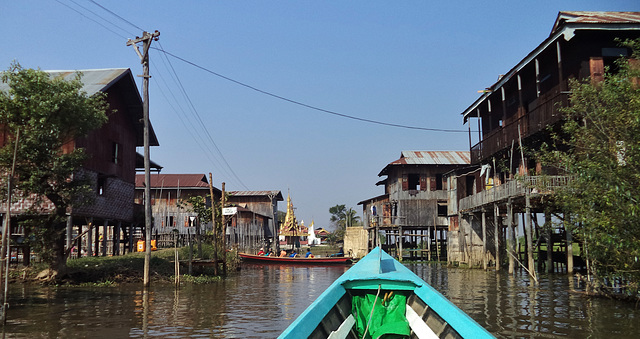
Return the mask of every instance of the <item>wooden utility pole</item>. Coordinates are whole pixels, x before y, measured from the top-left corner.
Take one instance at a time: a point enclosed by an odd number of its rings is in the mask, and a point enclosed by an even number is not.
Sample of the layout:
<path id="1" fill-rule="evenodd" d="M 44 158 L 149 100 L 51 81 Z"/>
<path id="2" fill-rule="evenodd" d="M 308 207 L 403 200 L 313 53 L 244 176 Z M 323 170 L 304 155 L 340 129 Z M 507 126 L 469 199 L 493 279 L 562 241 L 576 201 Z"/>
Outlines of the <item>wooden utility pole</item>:
<path id="1" fill-rule="evenodd" d="M 214 239 L 213 243 L 214 247 L 214 274 L 217 275 L 218 273 L 218 259 L 217 252 L 218 236 L 216 224 L 215 211 L 215 200 L 213 192 L 213 181 L 211 171 L 209 174 L 209 185 L 211 200 L 211 206 L 212 220 Z"/>
<path id="2" fill-rule="evenodd" d="M 150 279 L 149 275 L 151 254 L 152 218 L 150 192 L 150 146 L 149 135 L 150 131 L 149 110 L 149 94 L 148 90 L 149 82 L 149 55 L 148 53 L 152 40 L 158 40 L 160 33 L 157 29 L 154 33 L 143 32 L 143 36 L 128 40 L 126 45 L 134 47 L 135 51 L 140 58 L 143 66 L 143 110 L 144 132 L 144 155 L 145 177 L 145 192 L 144 196 L 145 218 L 145 251 L 144 274 L 144 287 L 149 287 L 150 283 Z M 142 54 L 136 44 L 140 42 L 144 43 Z"/>
<path id="3" fill-rule="evenodd" d="M 224 213 L 221 213 L 222 225 L 221 233 L 222 252 L 223 272 L 226 276 L 226 219 Z M 221 195 L 221 210 L 224 211 L 226 200 L 226 186 L 225 182 L 222 182 L 221 187 L 222 190 Z"/>

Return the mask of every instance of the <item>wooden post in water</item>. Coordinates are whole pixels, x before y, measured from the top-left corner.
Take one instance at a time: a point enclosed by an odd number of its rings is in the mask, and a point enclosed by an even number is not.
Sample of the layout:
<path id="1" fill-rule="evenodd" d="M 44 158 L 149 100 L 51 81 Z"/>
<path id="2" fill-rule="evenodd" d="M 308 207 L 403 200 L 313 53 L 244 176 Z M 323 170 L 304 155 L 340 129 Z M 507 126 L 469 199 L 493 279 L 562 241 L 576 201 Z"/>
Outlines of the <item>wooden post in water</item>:
<path id="1" fill-rule="evenodd" d="M 500 232 L 499 217 L 499 209 L 498 204 L 494 203 L 494 233 L 495 255 L 495 267 L 496 271 L 500 271 L 500 260 L 499 239 Z"/>
<path id="2" fill-rule="evenodd" d="M 566 246 L 567 254 L 566 252 L 567 260 L 567 273 L 572 275 L 573 271 L 573 249 L 572 242 L 573 244 L 571 229 L 570 224 L 567 219 L 567 215 L 565 214 L 562 216 L 564 217 L 563 222 L 566 234 L 567 248 Z"/>
<path id="3" fill-rule="evenodd" d="M 545 210 L 545 223 L 547 250 L 546 249 L 547 255 L 547 261 L 546 259 L 547 271 L 549 273 L 553 273 L 554 269 L 553 264 L 553 250 L 552 229 L 551 216 L 549 212 Z"/>
<path id="4" fill-rule="evenodd" d="M 515 263 L 514 259 L 515 251 L 515 232 L 513 219 L 513 215 L 512 202 L 510 197 L 507 203 L 507 210 L 508 236 L 507 234 L 508 242 L 507 248 L 508 256 L 508 263 L 509 261 L 508 271 L 509 275 L 514 273 Z"/>
<path id="5" fill-rule="evenodd" d="M 486 221 L 486 212 L 483 208 L 482 213 L 482 247 L 483 269 L 486 270 L 488 265 L 487 260 L 487 238 Z"/>
<path id="6" fill-rule="evenodd" d="M 399 226 L 399 232 L 398 241 L 399 249 L 398 256 L 398 260 L 401 261 L 403 260 L 403 233 L 402 226 Z"/>

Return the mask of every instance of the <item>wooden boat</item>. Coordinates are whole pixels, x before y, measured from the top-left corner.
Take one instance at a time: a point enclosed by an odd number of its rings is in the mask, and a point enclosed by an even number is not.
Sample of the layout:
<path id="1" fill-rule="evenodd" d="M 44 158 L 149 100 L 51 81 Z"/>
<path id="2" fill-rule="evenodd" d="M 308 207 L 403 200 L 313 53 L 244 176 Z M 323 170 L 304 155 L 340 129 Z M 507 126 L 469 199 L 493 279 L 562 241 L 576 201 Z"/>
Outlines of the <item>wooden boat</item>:
<path id="1" fill-rule="evenodd" d="M 278 337 L 281 338 L 376 338 L 384 334 L 410 338 L 494 338 L 490 333 L 433 288 L 408 269 L 379 248 L 376 248 L 347 271 L 331 285 Z"/>
<path id="2" fill-rule="evenodd" d="M 239 253 L 240 258 L 244 261 L 259 262 L 264 263 L 299 264 L 318 264 L 322 265 L 329 264 L 351 264 L 353 259 L 354 258 L 348 257 L 317 257 L 311 258 L 297 257 L 293 258 L 289 257 L 277 257 L 271 256 L 255 255 L 243 253 Z"/>

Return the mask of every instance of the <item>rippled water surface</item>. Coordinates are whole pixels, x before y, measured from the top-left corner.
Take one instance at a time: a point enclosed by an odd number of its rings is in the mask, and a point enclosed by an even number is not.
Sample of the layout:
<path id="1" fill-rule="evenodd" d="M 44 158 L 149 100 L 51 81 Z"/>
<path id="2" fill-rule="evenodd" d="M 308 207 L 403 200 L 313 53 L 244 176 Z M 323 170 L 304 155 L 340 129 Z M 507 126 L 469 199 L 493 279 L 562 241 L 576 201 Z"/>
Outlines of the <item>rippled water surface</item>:
<path id="1" fill-rule="evenodd" d="M 245 265 L 241 272 L 218 283 L 206 285 L 183 285 L 177 290 L 170 284 L 153 284 L 149 295 L 143 294 L 139 285 L 124 285 L 106 288 L 69 288 L 12 286 L 10 290 L 10 308 L 4 334 L 9 338 L 138 338 L 151 337 L 174 338 L 190 337 L 215 338 L 274 338 L 341 274 L 348 268 L 340 266 L 312 267 L 269 265 Z M 525 275 L 510 276 L 489 271 L 448 268 L 425 264 L 411 264 L 410 268 L 496 336 L 508 338 L 601 338 L 605 337 L 626 338 L 640 338 L 640 310 L 633 304 L 586 297 L 578 291 L 568 292 L 577 286 L 565 275 L 541 276 L 539 287 L 532 287 Z"/>

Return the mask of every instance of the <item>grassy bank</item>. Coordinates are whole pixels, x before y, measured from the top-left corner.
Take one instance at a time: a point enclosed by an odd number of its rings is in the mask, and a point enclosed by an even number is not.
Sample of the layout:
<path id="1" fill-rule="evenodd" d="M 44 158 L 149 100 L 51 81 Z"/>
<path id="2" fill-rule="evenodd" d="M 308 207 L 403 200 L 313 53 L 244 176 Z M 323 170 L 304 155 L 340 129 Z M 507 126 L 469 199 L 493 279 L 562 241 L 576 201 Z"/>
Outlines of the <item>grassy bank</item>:
<path id="1" fill-rule="evenodd" d="M 53 282 L 58 284 L 81 285 L 108 285 L 120 283 L 142 283 L 144 276 L 144 253 L 131 253 L 120 256 L 109 256 L 85 257 L 67 260 L 67 274 L 60 280 Z M 175 278 L 175 249 L 163 249 L 152 252 L 150 264 L 150 279 L 154 282 L 168 282 L 173 283 Z M 178 249 L 181 264 L 180 273 L 181 282 L 204 283 L 220 279 L 214 276 L 214 271 L 212 267 L 199 269 L 195 267 L 191 276 L 187 276 L 187 261 L 189 257 L 189 247 Z M 26 283 L 31 282 L 52 283 L 38 277 L 40 273 L 46 270 L 46 265 L 37 263 L 28 267 L 18 268 L 13 268 L 10 273 L 11 280 L 15 283 L 21 282 Z M 227 272 L 234 272 L 239 264 L 236 252 L 227 252 Z M 203 255 L 201 259 L 207 260 L 213 257 L 213 246 L 203 246 Z M 198 251 L 194 248 L 194 259 Z"/>

